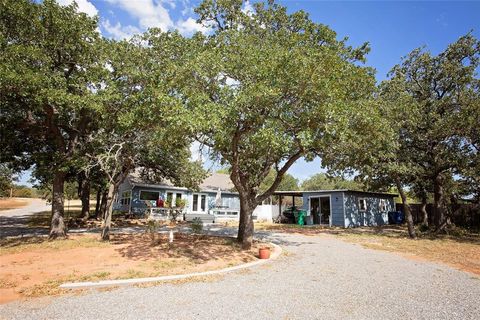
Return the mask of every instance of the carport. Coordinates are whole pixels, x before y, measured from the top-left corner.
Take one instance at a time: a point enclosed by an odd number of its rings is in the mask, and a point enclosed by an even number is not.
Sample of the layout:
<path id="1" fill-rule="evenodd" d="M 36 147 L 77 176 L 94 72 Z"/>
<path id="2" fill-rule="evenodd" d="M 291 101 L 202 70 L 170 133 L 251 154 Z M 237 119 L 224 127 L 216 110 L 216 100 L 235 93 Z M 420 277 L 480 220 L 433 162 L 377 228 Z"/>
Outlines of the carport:
<path id="1" fill-rule="evenodd" d="M 291 197 L 292 199 L 292 206 L 297 206 L 296 204 L 296 200 L 297 198 L 301 198 L 303 204 L 303 192 L 301 191 L 277 191 L 273 193 L 273 196 L 276 196 L 278 200 L 278 216 L 282 216 L 282 201 L 287 197 Z"/>

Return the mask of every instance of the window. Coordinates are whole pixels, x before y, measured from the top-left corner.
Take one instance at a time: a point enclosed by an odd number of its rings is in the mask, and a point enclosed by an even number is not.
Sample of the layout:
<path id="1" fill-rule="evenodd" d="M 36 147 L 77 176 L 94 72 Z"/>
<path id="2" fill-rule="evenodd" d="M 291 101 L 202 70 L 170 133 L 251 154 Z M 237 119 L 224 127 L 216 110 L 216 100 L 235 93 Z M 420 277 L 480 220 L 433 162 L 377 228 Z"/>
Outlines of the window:
<path id="1" fill-rule="evenodd" d="M 198 211 L 198 194 L 194 194 L 193 197 L 193 206 L 192 211 Z"/>
<path id="2" fill-rule="evenodd" d="M 206 195 L 201 195 L 201 211 L 205 211 L 206 207 Z"/>
<path id="3" fill-rule="evenodd" d="M 167 195 L 166 200 L 168 203 L 170 207 L 173 207 L 174 206 L 173 199 L 173 193 L 171 192 L 167 192 Z"/>
<path id="4" fill-rule="evenodd" d="M 120 201 L 121 205 L 130 205 L 131 197 L 131 191 L 126 191 L 121 194 L 121 199 Z"/>
<path id="5" fill-rule="evenodd" d="M 140 191 L 140 200 L 147 200 L 151 201 L 159 199 L 159 192 L 151 191 Z"/>
<path id="6" fill-rule="evenodd" d="M 379 206 L 379 211 L 382 212 L 386 212 L 388 207 L 388 204 L 386 199 L 380 199 Z"/>
<path id="7" fill-rule="evenodd" d="M 366 211 L 367 209 L 367 202 L 365 198 L 360 198 L 358 199 L 359 205 L 358 203 L 359 209 L 359 211 Z"/>

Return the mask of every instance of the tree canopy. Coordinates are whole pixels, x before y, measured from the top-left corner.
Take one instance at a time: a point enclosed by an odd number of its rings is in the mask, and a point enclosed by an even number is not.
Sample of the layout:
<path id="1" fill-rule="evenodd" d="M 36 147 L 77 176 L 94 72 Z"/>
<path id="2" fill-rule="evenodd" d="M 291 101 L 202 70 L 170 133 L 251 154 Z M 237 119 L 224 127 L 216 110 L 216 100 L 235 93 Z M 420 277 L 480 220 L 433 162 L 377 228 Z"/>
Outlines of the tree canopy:
<path id="1" fill-rule="evenodd" d="M 241 10 L 242 0 L 225 1 L 204 1 L 196 10 L 200 23 L 213 25 L 214 31 L 209 37 L 197 34 L 191 39 L 192 49 L 186 54 L 177 89 L 194 124 L 193 132 L 199 142 L 209 147 L 214 158 L 231 167 L 231 178 L 239 193 L 241 205 L 240 225 L 238 237 L 246 249 L 251 245 L 253 230 L 252 213 L 254 208 L 270 195 L 280 184 L 285 173 L 295 161 L 303 157 L 310 159 L 322 154 L 337 132 L 337 114 L 345 109 L 360 108 L 363 101 L 372 95 L 375 81 L 372 70 L 360 65 L 369 49 L 367 44 L 357 48 L 348 47 L 345 40 L 337 40 L 336 33 L 325 25 L 314 23 L 303 10 L 289 15 L 286 8 L 272 2 L 254 4 L 254 12 L 246 13 Z M 273 168 L 275 176 L 270 186 L 261 193 L 259 188 Z"/>
<path id="2" fill-rule="evenodd" d="M 360 182 L 352 180 L 348 180 L 337 176 L 331 177 L 326 174 L 322 173 L 318 173 L 303 181 L 301 185 L 301 189 L 306 191 L 321 190 L 349 189 L 352 190 L 367 191 L 364 185 Z"/>
<path id="3" fill-rule="evenodd" d="M 149 49 L 141 43 L 142 39 L 120 42 L 103 39 L 98 32 L 98 20 L 78 12 L 76 3 L 62 7 L 52 0 L 46 0 L 40 3 L 29 0 L 8 0 L 0 2 L 0 105 L 2 163 L 9 162 L 16 170 L 34 166 L 34 175 L 43 184 L 53 184 L 51 238 L 65 237 L 66 229 L 64 218 L 64 182 L 94 167 L 101 168 L 94 173 L 107 175 L 111 191 L 109 199 L 111 209 L 115 188 L 134 166 L 141 166 L 151 174 L 170 179 L 182 185 L 195 185 L 203 174 L 198 165 L 189 162 L 189 140 L 179 124 L 175 105 L 180 106 L 169 84 L 169 68 L 172 64 L 166 64 L 159 60 L 152 60 Z"/>

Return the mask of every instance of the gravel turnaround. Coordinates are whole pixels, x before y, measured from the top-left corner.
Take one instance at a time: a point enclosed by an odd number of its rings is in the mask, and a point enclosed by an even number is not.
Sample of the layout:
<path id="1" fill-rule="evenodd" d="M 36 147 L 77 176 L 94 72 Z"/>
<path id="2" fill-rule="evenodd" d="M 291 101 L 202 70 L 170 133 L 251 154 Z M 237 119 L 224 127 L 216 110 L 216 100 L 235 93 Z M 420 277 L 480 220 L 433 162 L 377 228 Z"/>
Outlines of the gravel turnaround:
<path id="1" fill-rule="evenodd" d="M 328 236 L 305 236 L 290 234 L 264 234 L 265 238 L 284 247 L 284 255 L 277 260 L 242 272 L 229 274 L 203 282 L 195 281 L 179 284 L 166 283 L 147 288 L 127 287 L 105 292 L 93 291 L 87 294 L 29 300 L 0 306 L 0 319 L 210 319 L 422 319 L 480 319 L 480 279 L 472 274 L 458 271 L 443 265 L 406 259 L 393 253 L 365 249 L 358 245 L 350 244 Z"/>

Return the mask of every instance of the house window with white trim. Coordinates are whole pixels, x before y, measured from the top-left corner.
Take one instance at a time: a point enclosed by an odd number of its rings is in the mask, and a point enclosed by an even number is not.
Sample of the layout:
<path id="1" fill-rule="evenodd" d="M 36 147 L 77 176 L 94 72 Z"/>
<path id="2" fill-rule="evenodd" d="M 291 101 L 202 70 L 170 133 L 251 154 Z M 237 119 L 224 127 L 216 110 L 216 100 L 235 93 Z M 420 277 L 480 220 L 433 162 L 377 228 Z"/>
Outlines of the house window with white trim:
<path id="1" fill-rule="evenodd" d="M 379 206 L 379 211 L 382 212 L 386 212 L 388 209 L 388 204 L 386 199 L 380 199 Z"/>
<path id="2" fill-rule="evenodd" d="M 140 200 L 155 201 L 159 199 L 159 192 L 155 191 L 145 191 L 141 190 L 140 193 Z"/>
<path id="3" fill-rule="evenodd" d="M 121 195 L 121 199 L 120 201 L 121 205 L 130 205 L 131 199 L 131 191 L 123 191 Z"/>
<path id="4" fill-rule="evenodd" d="M 201 195 L 201 211 L 206 211 L 206 195 Z"/>
<path id="5" fill-rule="evenodd" d="M 171 192 L 167 192 L 166 201 L 168 202 L 168 206 L 171 207 L 173 207 L 175 204 L 173 198 L 173 193 Z"/>
<path id="6" fill-rule="evenodd" d="M 360 198 L 359 197 L 358 202 L 359 211 L 366 211 L 367 209 L 367 202 L 366 198 Z"/>

